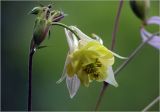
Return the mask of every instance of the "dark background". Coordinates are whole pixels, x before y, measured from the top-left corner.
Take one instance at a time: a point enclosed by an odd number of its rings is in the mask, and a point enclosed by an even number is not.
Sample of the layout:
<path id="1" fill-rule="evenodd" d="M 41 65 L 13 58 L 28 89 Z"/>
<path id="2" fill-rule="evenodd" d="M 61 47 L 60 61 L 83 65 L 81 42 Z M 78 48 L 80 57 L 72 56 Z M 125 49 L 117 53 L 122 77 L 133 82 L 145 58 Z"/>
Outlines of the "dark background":
<path id="1" fill-rule="evenodd" d="M 40 2 L 4 2 L 1 2 L 2 13 L 1 18 L 2 35 L 1 40 L 2 44 L 1 49 L 1 68 L 2 72 L 1 77 L 1 109 L 10 111 L 17 110 L 27 110 L 27 97 L 28 61 L 28 55 L 30 40 L 31 40 L 35 16 L 26 14 L 34 7 L 40 4 Z M 48 45 L 49 47 L 39 50 L 34 57 L 33 72 L 33 110 L 60 110 L 58 111 L 67 110 L 88 110 L 86 111 L 93 110 L 98 96 L 101 89 L 102 83 L 94 82 L 88 88 L 81 86 L 76 96 L 70 100 L 65 81 L 57 86 L 56 81 L 60 78 L 62 71 L 68 48 L 63 29 L 57 26 L 52 27 L 50 40 L 46 39 L 43 45 Z M 159 95 L 158 88 L 159 90 L 159 83 L 158 50 L 157 50 L 147 44 L 135 58 L 119 75 L 116 79 L 119 84 L 118 88 L 110 86 L 106 91 L 100 106 L 100 110 L 125 111 L 125 110 L 140 111 L 154 99 Z M 80 1 L 76 2 L 72 1 L 67 2 L 63 1 L 60 2 L 56 1 L 54 7 L 56 9 L 62 10 L 69 15 L 60 21 L 68 25 L 75 25 L 88 35 L 94 32 L 102 38 L 105 46 L 110 47 L 112 31 L 118 5 L 118 1 L 88 2 Z M 122 10 L 119 27 L 117 35 L 116 46 L 115 52 L 123 56 L 128 56 L 141 42 L 140 32 L 139 31 L 141 22 L 135 16 L 130 9 L 128 0 L 126 1 Z M 149 16 L 158 15 L 159 3 L 160 2 L 152 1 Z M 146 28 L 151 32 L 155 32 L 158 31 L 158 27 L 153 25 Z M 117 59 L 113 68 L 115 69 L 124 61 Z M 158 103 L 150 109 L 151 110 L 158 110 Z M 46 5 L 53 2 L 42 2 L 41 3 Z"/>

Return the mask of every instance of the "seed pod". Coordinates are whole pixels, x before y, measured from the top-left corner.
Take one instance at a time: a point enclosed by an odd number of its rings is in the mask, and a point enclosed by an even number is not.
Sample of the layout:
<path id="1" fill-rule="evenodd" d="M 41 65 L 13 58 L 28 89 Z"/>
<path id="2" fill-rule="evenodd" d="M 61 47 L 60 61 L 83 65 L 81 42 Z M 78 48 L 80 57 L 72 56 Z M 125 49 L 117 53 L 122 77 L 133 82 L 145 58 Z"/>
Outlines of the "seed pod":
<path id="1" fill-rule="evenodd" d="M 130 6 L 135 15 L 144 22 L 145 22 L 147 14 L 148 14 L 148 12 L 150 5 L 150 0 L 130 0 Z"/>

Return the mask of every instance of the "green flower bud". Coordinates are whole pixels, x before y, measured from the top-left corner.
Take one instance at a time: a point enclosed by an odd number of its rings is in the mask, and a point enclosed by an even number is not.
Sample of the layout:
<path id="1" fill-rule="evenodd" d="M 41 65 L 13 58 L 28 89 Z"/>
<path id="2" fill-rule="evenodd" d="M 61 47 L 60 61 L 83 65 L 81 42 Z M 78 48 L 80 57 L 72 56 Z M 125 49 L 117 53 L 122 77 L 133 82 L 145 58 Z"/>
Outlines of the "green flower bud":
<path id="1" fill-rule="evenodd" d="M 51 11 L 51 4 L 47 5 L 49 6 L 44 6 L 42 5 L 38 7 L 34 7 L 31 11 L 30 14 L 32 14 L 36 15 L 36 17 L 33 33 L 33 37 L 31 42 L 30 49 L 39 48 L 41 43 L 45 40 L 46 37 L 50 35 L 50 29 L 52 25 L 52 22 L 57 22 L 61 20 L 64 16 L 62 12 L 61 11 L 57 11 L 55 10 Z"/>
<path id="2" fill-rule="evenodd" d="M 41 19 L 37 19 L 37 23 L 35 27 L 33 35 L 35 43 L 38 45 L 44 40 L 48 33 L 50 27 L 47 23 L 47 21 L 42 19 L 41 21 Z"/>
<path id="3" fill-rule="evenodd" d="M 150 7 L 150 0 L 130 0 L 130 6 L 135 15 L 144 22 L 145 22 L 147 14 L 148 14 L 148 11 Z"/>
<path id="4" fill-rule="evenodd" d="M 42 13 L 43 8 L 41 7 L 34 7 L 30 12 L 30 14 L 38 15 L 41 11 Z"/>

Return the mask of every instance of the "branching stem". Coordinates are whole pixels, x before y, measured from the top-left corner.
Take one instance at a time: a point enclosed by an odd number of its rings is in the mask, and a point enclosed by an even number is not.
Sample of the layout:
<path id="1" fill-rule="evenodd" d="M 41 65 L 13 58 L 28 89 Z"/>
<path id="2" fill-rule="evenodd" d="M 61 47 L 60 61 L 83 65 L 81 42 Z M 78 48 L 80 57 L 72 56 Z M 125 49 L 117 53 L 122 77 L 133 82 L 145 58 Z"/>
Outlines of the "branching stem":
<path id="1" fill-rule="evenodd" d="M 129 56 L 129 58 L 122 63 L 115 71 L 114 73 L 116 77 L 120 71 L 127 65 L 128 65 L 128 64 L 139 52 L 144 46 L 147 42 L 151 40 L 154 36 L 159 34 L 159 32 L 157 33 L 155 33 L 145 41 L 140 44 L 139 45 Z M 105 82 L 104 83 L 104 84 L 101 91 L 99 96 L 98 99 L 95 110 L 98 110 L 99 106 L 105 91 L 109 84 Z"/>
<path id="2" fill-rule="evenodd" d="M 115 47 L 116 35 L 118 28 L 119 20 L 121 12 L 121 11 L 123 4 L 123 0 L 120 0 L 119 5 L 117 12 L 116 19 L 115 17 L 115 22 L 113 23 L 115 23 L 113 28 L 112 37 L 111 50 L 113 51 Z M 104 92 L 106 89 L 108 85 L 108 83 L 104 82 L 102 89 L 100 93 L 100 95 L 97 102 L 95 110 L 98 110 L 99 105 L 103 96 Z"/>

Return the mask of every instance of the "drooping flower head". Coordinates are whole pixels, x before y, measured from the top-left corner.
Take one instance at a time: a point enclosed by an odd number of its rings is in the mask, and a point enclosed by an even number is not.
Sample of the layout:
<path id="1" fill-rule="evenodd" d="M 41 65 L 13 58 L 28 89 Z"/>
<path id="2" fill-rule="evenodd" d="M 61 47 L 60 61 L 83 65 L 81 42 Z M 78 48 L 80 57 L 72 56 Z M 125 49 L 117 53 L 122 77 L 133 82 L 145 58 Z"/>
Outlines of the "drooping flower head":
<path id="1" fill-rule="evenodd" d="M 148 43 L 150 45 L 158 49 L 160 49 L 160 36 L 154 35 L 153 37 L 153 34 L 149 32 L 145 29 L 145 26 L 152 25 L 150 24 L 160 25 L 160 17 L 158 16 L 153 16 L 148 19 L 147 18 L 148 13 L 150 8 L 150 0 L 130 0 L 130 5 L 132 10 L 136 16 L 140 19 L 141 19 L 142 23 L 142 26 L 140 30 L 141 35 L 142 39 L 143 42 L 147 41 L 149 38 L 153 38 L 149 40 Z"/>
<path id="2" fill-rule="evenodd" d="M 160 50 L 160 36 L 155 35 L 153 38 L 152 35 L 153 35 L 153 34 L 147 31 L 144 27 L 145 26 L 143 26 L 140 31 L 142 39 L 142 41 L 146 41 L 150 38 L 152 37 L 152 39 L 149 41 L 148 40 L 148 44 L 149 44 L 154 47 Z M 156 16 L 154 16 L 150 18 L 146 21 L 147 25 L 153 24 L 158 25 L 160 26 L 160 17 Z"/>
<path id="3" fill-rule="evenodd" d="M 148 13 L 148 11 L 150 7 L 150 0 L 130 0 L 129 3 L 130 1 L 130 6 L 135 15 L 145 23 Z"/>
<path id="4" fill-rule="evenodd" d="M 113 74 L 112 66 L 114 63 L 114 56 L 116 56 L 122 58 L 124 58 L 114 53 L 108 49 L 103 45 L 103 41 L 98 36 L 94 35 L 95 39 L 89 37 L 83 33 L 77 28 L 73 26 L 70 26 L 70 27 L 78 36 L 77 38 L 73 33 L 66 29 L 65 30 L 66 35 L 69 47 L 69 51 L 67 57 L 64 69 L 64 73 L 61 78 L 58 82 L 61 82 L 66 76 L 66 81 L 67 87 L 69 91 L 71 99 L 74 95 L 75 95 L 79 87 L 80 83 L 85 86 L 88 87 L 90 82 L 95 81 L 93 80 L 100 82 L 105 81 L 110 84 L 116 87 L 118 86 L 118 85 L 114 77 L 114 72 Z"/>

